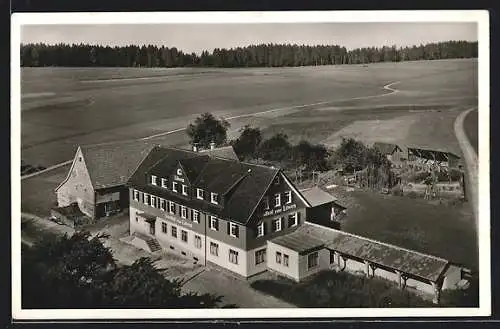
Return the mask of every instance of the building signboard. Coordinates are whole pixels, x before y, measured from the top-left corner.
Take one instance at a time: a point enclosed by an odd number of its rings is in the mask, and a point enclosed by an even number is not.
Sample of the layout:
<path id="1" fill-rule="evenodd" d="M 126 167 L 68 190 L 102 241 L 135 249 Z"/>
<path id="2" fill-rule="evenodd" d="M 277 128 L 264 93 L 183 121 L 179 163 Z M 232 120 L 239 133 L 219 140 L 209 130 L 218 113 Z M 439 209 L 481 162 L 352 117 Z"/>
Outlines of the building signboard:
<path id="1" fill-rule="evenodd" d="M 178 218 L 169 214 L 164 214 L 164 219 L 166 219 L 178 225 L 184 226 L 187 227 L 192 228 L 193 226 L 192 222 L 190 222 L 184 219 Z"/>
<path id="2" fill-rule="evenodd" d="M 297 207 L 296 204 L 291 204 L 287 205 L 283 205 L 282 207 L 274 209 L 267 210 L 263 215 L 264 217 L 269 216 L 273 216 L 296 208 Z"/>

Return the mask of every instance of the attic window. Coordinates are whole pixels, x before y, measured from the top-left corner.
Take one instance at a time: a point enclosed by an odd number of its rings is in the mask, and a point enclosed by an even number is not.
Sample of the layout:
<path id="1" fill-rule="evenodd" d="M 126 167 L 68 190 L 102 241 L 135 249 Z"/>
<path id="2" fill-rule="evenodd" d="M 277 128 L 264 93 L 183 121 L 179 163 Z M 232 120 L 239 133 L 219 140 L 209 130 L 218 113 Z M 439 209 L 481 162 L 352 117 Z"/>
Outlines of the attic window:
<path id="1" fill-rule="evenodd" d="M 188 195 L 188 186 L 183 184 L 182 187 L 182 194 L 186 196 Z"/>
<path id="2" fill-rule="evenodd" d="M 286 204 L 291 204 L 292 202 L 292 195 L 291 191 L 286 191 L 285 194 Z"/>
<path id="3" fill-rule="evenodd" d="M 275 207 L 280 207 L 281 205 L 281 195 L 282 194 L 278 193 L 276 194 L 275 195 Z"/>
<path id="4" fill-rule="evenodd" d="M 280 177 L 278 176 L 276 176 L 274 180 L 274 185 L 279 185 L 280 183 Z"/>
<path id="5" fill-rule="evenodd" d="M 155 175 L 151 175 L 151 184 L 153 185 L 157 185 L 157 177 Z"/>
<path id="6" fill-rule="evenodd" d="M 217 197 L 218 199 L 218 194 L 213 192 L 211 194 L 211 202 L 215 204 L 219 204 L 218 203 Z"/>
<path id="7" fill-rule="evenodd" d="M 263 202 L 265 210 L 268 210 L 269 208 L 269 197 L 265 196 L 263 199 Z"/>
<path id="8" fill-rule="evenodd" d="M 82 160 L 82 157 L 80 155 L 78 159 L 81 163 Z"/>
<path id="9" fill-rule="evenodd" d="M 161 178 L 161 187 L 163 188 L 167 188 L 167 180 L 165 178 Z"/>
<path id="10" fill-rule="evenodd" d="M 177 182 L 172 182 L 172 191 L 174 192 L 178 192 L 177 189 Z"/>

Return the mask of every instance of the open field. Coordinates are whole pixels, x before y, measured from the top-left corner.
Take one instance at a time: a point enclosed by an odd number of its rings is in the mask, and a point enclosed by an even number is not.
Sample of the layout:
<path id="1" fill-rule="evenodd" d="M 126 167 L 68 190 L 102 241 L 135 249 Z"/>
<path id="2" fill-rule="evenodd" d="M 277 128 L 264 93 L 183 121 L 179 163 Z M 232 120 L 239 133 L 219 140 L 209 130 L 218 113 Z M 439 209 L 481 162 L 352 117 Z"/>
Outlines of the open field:
<path id="1" fill-rule="evenodd" d="M 458 203 L 452 206 L 431 202 L 421 199 L 416 199 L 359 191 L 344 193 L 338 190 L 333 190 L 334 195 L 338 196 L 348 208 L 348 215 L 342 225 L 342 230 L 429 254 L 445 258 L 465 265 L 474 269 L 478 269 L 477 239 L 476 235 L 474 217 L 470 204 L 466 203 Z"/>
<path id="2" fill-rule="evenodd" d="M 324 123 L 335 121 L 338 110 L 354 111 L 358 109 L 370 110 L 374 107 L 415 105 L 442 106 L 468 106 L 476 103 L 477 92 L 475 86 L 477 60 L 444 60 L 440 61 L 372 64 L 367 67 L 359 65 L 286 68 L 224 69 L 183 68 L 175 69 L 101 68 L 22 68 L 21 75 L 22 100 L 21 129 L 22 156 L 28 163 L 47 166 L 70 159 L 77 145 L 144 137 L 185 127 L 197 114 L 208 111 L 231 118 L 235 133 L 240 126 L 249 123 L 266 126 L 280 125 L 285 116 L 294 113 L 301 113 L 312 119 L 317 116 Z M 180 132 L 160 137 L 159 141 L 175 145 L 187 144 L 184 132 Z M 334 134 L 338 123 L 319 130 L 320 135 Z M 315 135 L 311 138 L 322 140 Z"/>

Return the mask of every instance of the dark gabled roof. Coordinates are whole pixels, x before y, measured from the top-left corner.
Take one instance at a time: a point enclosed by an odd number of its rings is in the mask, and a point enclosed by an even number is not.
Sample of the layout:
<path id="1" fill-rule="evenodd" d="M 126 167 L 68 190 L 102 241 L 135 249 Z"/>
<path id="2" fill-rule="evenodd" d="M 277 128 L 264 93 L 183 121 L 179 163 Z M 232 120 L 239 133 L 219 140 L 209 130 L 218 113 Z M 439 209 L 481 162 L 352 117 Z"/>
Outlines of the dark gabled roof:
<path id="1" fill-rule="evenodd" d="M 243 224 L 247 223 L 264 194 L 278 172 L 278 169 L 215 157 L 210 157 L 202 153 L 173 148 L 155 147 L 137 169 L 130 179 L 128 185 L 142 190 L 148 193 L 155 194 L 186 205 L 211 213 L 220 217 L 229 219 Z M 168 190 L 149 185 L 147 176 L 151 174 L 161 177 L 170 176 L 180 162 L 189 177 L 192 186 L 201 188 L 209 192 L 216 192 L 225 198 L 223 207 L 211 204 L 211 203 L 195 199 L 188 199 Z"/>
<path id="2" fill-rule="evenodd" d="M 337 251 L 345 255 L 368 261 L 394 270 L 398 270 L 404 273 L 432 281 L 438 280 L 449 262 L 447 260 L 434 256 L 421 253 L 349 233 L 320 225 L 307 222 L 292 233 L 272 239 L 270 242 L 283 246 L 303 254 L 317 249 L 326 248 Z"/>
<path id="3" fill-rule="evenodd" d="M 329 193 L 320 188 L 316 186 L 311 188 L 300 190 L 301 194 L 305 197 L 312 207 L 314 207 L 325 204 L 330 203 L 337 201 L 337 198 L 336 198 Z"/>
<path id="4" fill-rule="evenodd" d="M 249 168 L 246 164 L 234 161 L 230 161 L 217 158 L 213 158 L 208 161 L 200 174 L 194 184 L 199 187 L 205 190 L 222 194 L 226 193 L 233 184 L 247 174 Z M 217 180 L 213 178 L 217 176 Z"/>
<path id="5" fill-rule="evenodd" d="M 139 164 L 154 146 L 154 143 L 143 141 L 129 141 L 125 142 L 117 142 L 102 144 L 80 146 L 89 175 L 95 190 L 115 186 L 124 185 L 131 176 Z"/>
<path id="6" fill-rule="evenodd" d="M 203 169 L 209 158 L 208 156 L 198 156 L 190 158 L 186 159 L 183 159 L 179 161 L 182 167 L 183 168 L 188 179 L 191 183 L 195 181 L 200 174 Z"/>
<path id="7" fill-rule="evenodd" d="M 381 154 L 386 155 L 390 155 L 397 149 L 401 149 L 398 145 L 390 143 L 380 142 L 376 142 L 373 144 L 373 148 L 377 149 Z"/>
<path id="8" fill-rule="evenodd" d="M 208 155 L 213 157 L 217 157 L 234 160 L 239 161 L 239 159 L 232 146 L 226 146 L 222 147 L 218 147 L 220 148 L 201 150 L 200 152 Z"/>

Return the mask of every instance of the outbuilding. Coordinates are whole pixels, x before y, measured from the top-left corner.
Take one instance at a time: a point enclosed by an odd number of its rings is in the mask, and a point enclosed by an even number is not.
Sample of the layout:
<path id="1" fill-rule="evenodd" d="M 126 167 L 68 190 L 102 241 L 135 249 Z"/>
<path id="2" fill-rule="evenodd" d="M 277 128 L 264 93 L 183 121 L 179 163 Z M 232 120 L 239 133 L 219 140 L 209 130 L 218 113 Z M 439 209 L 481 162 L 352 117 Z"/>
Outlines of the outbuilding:
<path id="1" fill-rule="evenodd" d="M 370 277 L 378 276 L 394 282 L 402 289 L 411 288 L 432 295 L 434 304 L 439 302 L 442 289 L 455 289 L 464 283 L 467 270 L 463 266 L 452 263 L 445 259 L 438 257 L 421 253 L 320 225 L 308 222 L 292 233 L 268 241 L 268 268 L 296 281 L 300 281 L 323 270 L 345 271 Z"/>

